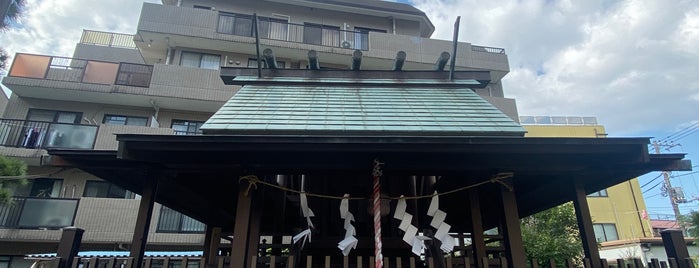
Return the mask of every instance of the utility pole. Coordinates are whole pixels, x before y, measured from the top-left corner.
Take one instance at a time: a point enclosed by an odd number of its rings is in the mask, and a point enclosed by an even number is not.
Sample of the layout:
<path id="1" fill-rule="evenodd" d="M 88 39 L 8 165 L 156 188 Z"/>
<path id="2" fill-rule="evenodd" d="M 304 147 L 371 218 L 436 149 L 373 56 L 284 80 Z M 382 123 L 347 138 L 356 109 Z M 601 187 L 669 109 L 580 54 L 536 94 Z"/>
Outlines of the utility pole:
<path id="1" fill-rule="evenodd" d="M 677 194 L 671 184 L 670 179 L 669 173 L 666 171 L 661 171 L 664 178 L 665 191 L 670 199 L 672 207 L 674 212 L 675 218 L 684 236 L 685 231 L 685 227 L 680 221 L 681 215 L 678 204 L 678 199 Z M 657 141 L 653 141 L 653 145 L 656 154 L 660 154 L 660 148 L 661 144 Z"/>

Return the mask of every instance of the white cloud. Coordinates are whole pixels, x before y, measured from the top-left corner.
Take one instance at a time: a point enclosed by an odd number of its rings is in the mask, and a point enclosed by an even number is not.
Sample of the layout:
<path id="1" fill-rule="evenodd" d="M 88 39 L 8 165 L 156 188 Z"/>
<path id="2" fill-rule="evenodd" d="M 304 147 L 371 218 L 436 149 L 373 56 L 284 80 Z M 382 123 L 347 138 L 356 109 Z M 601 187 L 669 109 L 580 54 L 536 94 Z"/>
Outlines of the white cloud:
<path id="1" fill-rule="evenodd" d="M 458 1 L 414 0 L 415 5 L 426 12 L 437 28 L 434 38 L 450 39 L 455 16 L 462 16 L 460 40 L 480 45 L 504 47 L 510 60 L 511 71 L 503 81 L 506 95 L 517 98 L 520 115 L 596 115 L 612 134 L 617 135 L 672 129 L 679 125 L 699 118 L 699 52 L 696 48 L 699 43 L 699 1 L 634 0 L 614 1 L 607 0 L 579 1 L 532 0 L 528 1 L 505 0 L 501 1 L 474 0 Z"/>
<path id="2" fill-rule="evenodd" d="M 75 45 L 79 40 L 83 29 L 127 33 L 134 33 L 143 1 L 105 1 L 83 0 L 28 0 L 24 14 L 18 26 L 0 34 L 0 44 L 12 55 L 19 52 L 41 54 L 65 56 L 71 56 Z M 145 2 L 160 2 L 154 0 Z"/>

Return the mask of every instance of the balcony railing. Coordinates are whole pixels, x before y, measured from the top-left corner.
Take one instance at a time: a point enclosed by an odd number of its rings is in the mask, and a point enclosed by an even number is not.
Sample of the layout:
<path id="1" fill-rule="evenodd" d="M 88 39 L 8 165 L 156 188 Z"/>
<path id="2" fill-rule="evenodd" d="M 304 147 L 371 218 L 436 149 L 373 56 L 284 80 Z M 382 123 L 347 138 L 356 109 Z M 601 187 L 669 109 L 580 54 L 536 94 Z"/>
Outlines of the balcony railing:
<path id="1" fill-rule="evenodd" d="M 62 123 L 9 119 L 0 119 L 0 146 L 27 148 L 35 149 L 50 148 L 85 149 L 93 149 L 98 128 L 97 126 Z"/>
<path id="2" fill-rule="evenodd" d="M 276 19 L 272 18 L 258 17 L 258 32 L 261 39 L 279 40 L 284 41 L 319 45 L 324 46 L 365 50 L 369 50 L 369 31 L 354 31 L 344 30 L 339 27 L 315 24 L 296 24 L 290 23 L 285 20 Z M 219 12 L 217 32 L 227 34 L 253 37 L 253 21 L 250 15 Z"/>
<path id="3" fill-rule="evenodd" d="M 115 33 L 97 31 L 87 30 L 83 30 L 83 33 L 81 37 L 80 43 L 85 44 L 113 47 L 133 49 L 137 49 L 137 48 L 134 42 L 134 35 Z"/>
<path id="4" fill-rule="evenodd" d="M 28 197 L 13 197 L 11 202 L 6 204 L 0 205 L 0 227 L 9 228 L 16 228 L 37 229 L 41 228 L 52 229 L 57 229 L 73 225 L 79 201 L 78 199 L 42 198 Z"/>
<path id="5" fill-rule="evenodd" d="M 567 116 L 519 116 L 521 125 L 598 125 L 596 117 Z"/>
<path id="6" fill-rule="evenodd" d="M 498 54 L 505 54 L 505 49 L 503 48 L 488 47 L 482 46 L 478 46 L 472 45 L 471 48 L 472 51 L 481 52 L 491 53 Z"/>
<path id="7" fill-rule="evenodd" d="M 8 76 L 13 77 L 22 77 L 61 81 L 76 82 L 109 85 L 120 85 L 142 87 L 149 87 L 153 69 L 153 65 L 145 65 L 129 63 L 119 63 L 98 61 L 61 57 L 26 54 L 17 53 L 15 57 L 13 64 Z"/>

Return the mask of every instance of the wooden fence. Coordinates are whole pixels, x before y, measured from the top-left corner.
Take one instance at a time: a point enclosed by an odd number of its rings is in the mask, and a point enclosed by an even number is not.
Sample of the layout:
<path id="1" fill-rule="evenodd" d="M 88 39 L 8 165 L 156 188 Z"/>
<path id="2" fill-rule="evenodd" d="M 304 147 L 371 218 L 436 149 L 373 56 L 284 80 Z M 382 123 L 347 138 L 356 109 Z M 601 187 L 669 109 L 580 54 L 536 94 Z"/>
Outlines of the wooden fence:
<path id="1" fill-rule="evenodd" d="M 359 256 L 353 257 L 331 258 L 331 256 L 307 256 L 298 260 L 292 256 L 269 256 L 267 257 L 256 257 L 254 263 L 251 268 L 341 268 L 369 268 L 374 267 L 374 257 L 365 257 Z M 206 259 L 201 257 L 145 257 L 142 268 L 229 268 L 230 257 L 220 256 L 213 264 L 207 265 Z M 444 265 L 438 265 L 437 261 L 433 258 L 422 259 L 414 257 L 404 258 L 397 257 L 393 258 L 384 258 L 384 268 L 414 268 L 418 267 L 427 268 L 470 268 L 475 266 L 469 257 L 449 257 L 444 259 Z M 647 263 L 643 263 L 641 259 L 619 259 L 611 261 L 604 259 L 600 262 L 602 268 L 694 268 L 693 260 L 689 258 L 680 261 L 670 258 L 667 262 L 654 259 Z M 134 268 L 134 258 L 128 257 L 76 257 L 69 268 Z M 562 265 L 557 265 L 552 259 L 544 264 L 533 258 L 527 266 L 533 268 L 547 267 L 552 268 L 561 267 L 566 268 L 583 267 L 587 268 L 592 267 L 589 259 L 584 259 L 580 264 L 570 260 Z M 485 268 L 496 268 L 507 267 L 507 259 L 503 257 L 494 259 L 490 258 L 484 258 Z M 60 258 L 38 259 L 36 268 L 59 268 Z"/>

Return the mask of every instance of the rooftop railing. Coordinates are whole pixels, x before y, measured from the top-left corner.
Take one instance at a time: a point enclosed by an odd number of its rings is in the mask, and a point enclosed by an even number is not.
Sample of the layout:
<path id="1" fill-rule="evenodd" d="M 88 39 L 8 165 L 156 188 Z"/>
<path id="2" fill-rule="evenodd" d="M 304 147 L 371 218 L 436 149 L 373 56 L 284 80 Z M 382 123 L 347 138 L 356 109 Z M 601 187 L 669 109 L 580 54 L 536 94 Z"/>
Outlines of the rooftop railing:
<path id="1" fill-rule="evenodd" d="M 17 53 L 8 76 L 15 77 L 36 78 L 49 80 L 111 85 L 120 85 L 140 87 L 149 87 L 153 66 L 140 64 L 107 62 L 63 57 L 49 56 Z"/>
<path id="2" fill-rule="evenodd" d="M 519 116 L 521 125 L 598 125 L 596 117 L 565 116 Z"/>
<path id="3" fill-rule="evenodd" d="M 472 51 L 481 52 L 491 53 L 498 54 L 505 54 L 505 50 L 504 48 L 488 47 L 484 46 L 480 46 L 472 45 L 471 48 Z"/>
<path id="4" fill-rule="evenodd" d="M 13 197 L 9 203 L 0 205 L 0 227 L 11 228 L 36 229 L 57 229 L 73 225 L 79 200 L 75 199 L 51 198 L 23 197 Z"/>
<path id="5" fill-rule="evenodd" d="M 134 35 L 116 33 L 106 32 L 87 30 L 83 30 L 81 38 L 80 43 L 85 44 L 89 44 L 93 45 L 113 47 L 133 49 L 137 49 L 137 48 L 134 42 Z"/>
<path id="6" fill-rule="evenodd" d="M 98 128 L 98 126 L 36 121 L 9 119 L 0 119 L 0 146 L 11 147 L 34 149 L 56 148 L 77 149 L 93 149 Z"/>

